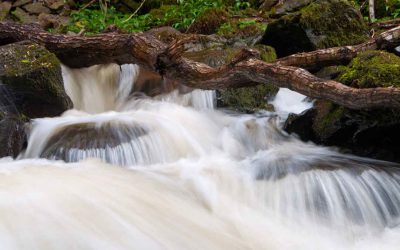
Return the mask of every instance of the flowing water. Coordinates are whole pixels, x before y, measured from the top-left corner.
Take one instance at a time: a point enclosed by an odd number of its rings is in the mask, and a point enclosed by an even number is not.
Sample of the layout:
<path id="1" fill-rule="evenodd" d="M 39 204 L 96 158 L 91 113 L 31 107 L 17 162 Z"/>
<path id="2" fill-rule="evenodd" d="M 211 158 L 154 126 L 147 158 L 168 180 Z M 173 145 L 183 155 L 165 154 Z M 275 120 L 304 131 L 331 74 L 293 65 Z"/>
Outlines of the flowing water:
<path id="1" fill-rule="evenodd" d="M 274 101 L 277 113 L 264 113 L 245 115 L 215 109 L 215 92 L 198 90 L 182 95 L 176 91 L 151 98 L 133 92 L 133 85 L 139 70 L 135 65 L 102 65 L 84 69 L 63 69 L 66 90 L 73 102 L 75 109 L 65 112 L 61 117 L 36 119 L 32 122 L 27 149 L 15 160 L 4 158 L 0 160 L 0 249 L 297 249 L 400 249 L 400 170 L 396 164 L 341 154 L 332 149 L 302 142 L 282 131 L 282 123 L 289 112 L 299 112 L 312 105 L 301 96 L 288 90 L 281 90 Z"/>

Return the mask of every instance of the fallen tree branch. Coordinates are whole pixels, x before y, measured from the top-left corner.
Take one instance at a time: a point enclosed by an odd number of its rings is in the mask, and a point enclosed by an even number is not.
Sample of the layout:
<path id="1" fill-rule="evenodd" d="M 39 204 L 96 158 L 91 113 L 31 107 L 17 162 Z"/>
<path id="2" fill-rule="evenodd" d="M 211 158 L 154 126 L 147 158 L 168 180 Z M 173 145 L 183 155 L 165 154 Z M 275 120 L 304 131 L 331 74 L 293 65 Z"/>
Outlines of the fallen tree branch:
<path id="1" fill-rule="evenodd" d="M 308 52 L 300 53 L 281 58 L 275 61 L 281 65 L 294 66 L 309 69 L 316 69 L 331 65 L 339 64 L 343 64 L 348 62 L 362 52 L 369 50 L 374 50 L 381 49 L 390 50 L 400 45 L 400 26 L 397 27 L 382 33 L 379 35 L 361 44 L 352 46 L 346 46 L 324 49 Z"/>
<path id="2" fill-rule="evenodd" d="M 373 24 L 369 25 L 376 29 L 391 29 L 396 27 L 400 25 L 400 18 L 397 18 L 395 19 L 384 21 L 372 23 Z"/>
<path id="3" fill-rule="evenodd" d="M 260 60 L 256 59 L 257 55 L 256 51 L 248 49 L 243 50 L 229 63 L 218 68 L 212 68 L 205 64 L 189 60 L 182 56 L 184 42 L 195 38 L 190 37 L 179 39 L 167 45 L 158 40 L 153 36 L 145 33 L 123 34 L 110 33 L 87 37 L 68 36 L 48 33 L 28 25 L 9 23 L 0 23 L 0 34 L 6 34 L 16 40 L 23 40 L 27 39 L 42 44 L 58 56 L 63 63 L 75 67 L 82 67 L 102 63 L 136 63 L 146 68 L 157 72 L 170 79 L 193 88 L 208 89 L 232 88 L 262 84 L 273 84 L 277 86 L 289 88 L 312 98 L 326 99 L 347 107 L 355 109 L 366 109 L 382 107 L 395 108 L 400 108 L 400 88 L 382 88 L 360 89 L 352 88 L 335 81 L 325 80 L 318 78 L 302 68 L 285 65 L 285 60 L 279 60 L 275 63 L 266 63 Z M 393 41 L 398 41 L 400 27 L 378 38 L 361 45 L 346 47 L 379 48 L 390 46 Z M 345 54 L 350 51 L 333 48 L 321 54 L 309 52 L 315 57 L 306 57 L 316 61 L 328 61 L 334 58 L 347 58 L 354 57 L 354 54 L 337 56 L 341 53 Z M 304 65 L 306 61 L 295 54 L 286 64 Z M 292 60 L 297 56 L 302 63 Z M 353 53 L 358 53 L 359 48 Z"/>

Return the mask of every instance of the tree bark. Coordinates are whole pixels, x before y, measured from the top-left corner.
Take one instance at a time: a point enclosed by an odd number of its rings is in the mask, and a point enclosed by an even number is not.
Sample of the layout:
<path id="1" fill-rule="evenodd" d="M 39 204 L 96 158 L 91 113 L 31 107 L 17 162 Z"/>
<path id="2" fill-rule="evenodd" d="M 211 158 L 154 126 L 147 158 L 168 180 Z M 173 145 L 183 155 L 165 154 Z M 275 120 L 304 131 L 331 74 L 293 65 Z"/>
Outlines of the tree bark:
<path id="1" fill-rule="evenodd" d="M 361 89 L 352 88 L 335 81 L 321 79 L 313 75 L 304 69 L 290 65 L 298 66 L 351 59 L 359 52 L 367 49 L 386 48 L 399 41 L 400 33 L 400 26 L 375 39 L 360 45 L 343 47 L 294 55 L 285 59 L 281 59 L 274 63 L 266 63 L 258 59 L 256 50 L 244 49 L 229 63 L 218 68 L 212 68 L 205 64 L 189 60 L 182 56 L 185 43 L 198 38 L 190 35 L 185 38 L 175 41 L 168 45 L 145 33 L 121 34 L 109 33 L 88 37 L 51 34 L 32 26 L 12 23 L 0 23 L 0 33 L 4 37 L 8 37 L 18 40 L 30 40 L 42 44 L 59 58 L 66 65 L 74 67 L 84 67 L 101 63 L 135 63 L 189 87 L 204 89 L 232 88 L 262 84 L 273 84 L 277 86 L 289 88 L 312 98 L 326 99 L 349 108 L 358 109 L 366 109 L 386 107 L 391 108 L 400 108 L 400 88 L 383 88 Z"/>
<path id="2" fill-rule="evenodd" d="M 375 1 L 373 0 L 369 0 L 369 16 L 370 22 L 374 22 L 375 18 Z"/>
<path id="3" fill-rule="evenodd" d="M 337 47 L 296 54 L 278 59 L 276 62 L 282 65 L 299 67 L 311 70 L 319 69 L 320 68 L 331 65 L 343 64 L 348 62 L 362 52 L 369 50 L 385 49 L 389 51 L 400 45 L 400 26 L 397 26 L 363 43 L 358 45 Z"/>

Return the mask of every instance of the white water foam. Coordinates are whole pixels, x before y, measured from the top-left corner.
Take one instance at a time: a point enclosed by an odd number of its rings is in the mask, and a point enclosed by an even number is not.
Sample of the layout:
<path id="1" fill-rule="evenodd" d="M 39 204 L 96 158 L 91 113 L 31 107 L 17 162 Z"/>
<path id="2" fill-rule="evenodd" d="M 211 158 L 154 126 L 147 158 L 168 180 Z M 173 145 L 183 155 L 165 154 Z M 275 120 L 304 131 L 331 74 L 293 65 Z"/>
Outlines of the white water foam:
<path id="1" fill-rule="evenodd" d="M 76 109 L 68 111 L 62 117 L 34 119 L 27 149 L 16 161 L 7 158 L 0 160 L 0 245 L 5 249 L 284 249 L 398 249 L 400 242 L 400 171 L 396 164 L 340 154 L 334 150 L 299 141 L 280 130 L 280 119 L 247 115 L 230 115 L 214 110 L 213 92 L 197 91 L 188 96 L 180 96 L 175 91 L 152 99 L 130 94 L 135 77 L 135 66 L 116 67 L 110 65 L 78 70 L 64 69 L 65 83 Z M 89 88 L 83 87 L 105 79 L 114 79 Z M 97 99 L 91 94 L 84 91 L 97 87 Z"/>

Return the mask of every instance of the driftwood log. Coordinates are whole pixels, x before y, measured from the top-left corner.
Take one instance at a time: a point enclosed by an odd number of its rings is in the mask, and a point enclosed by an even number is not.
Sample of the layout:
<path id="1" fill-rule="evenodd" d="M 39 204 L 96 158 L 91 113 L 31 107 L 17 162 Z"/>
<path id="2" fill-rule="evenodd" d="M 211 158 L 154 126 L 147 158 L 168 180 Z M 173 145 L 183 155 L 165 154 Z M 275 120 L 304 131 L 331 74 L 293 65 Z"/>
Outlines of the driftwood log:
<path id="1" fill-rule="evenodd" d="M 212 68 L 205 64 L 189 60 L 182 56 L 184 43 L 197 39 L 202 36 L 194 35 L 188 35 L 167 45 L 148 33 L 133 33 L 129 34 L 107 33 L 88 37 L 84 36 L 71 36 L 48 33 L 36 26 L 1 22 L 0 27 L 0 40 L 11 39 L 16 41 L 29 40 L 43 45 L 57 56 L 61 62 L 70 67 L 85 67 L 97 64 L 112 63 L 122 64 L 127 63 L 136 63 L 147 69 L 157 72 L 169 79 L 190 87 L 204 89 L 213 89 L 248 86 L 260 84 L 274 84 L 279 87 L 285 87 L 303 94 L 312 98 L 326 99 L 346 107 L 354 109 L 389 108 L 400 108 L 400 88 L 373 88 L 361 89 L 353 88 L 332 80 L 324 80 L 317 77 L 306 70 L 312 68 L 349 61 L 362 51 L 373 49 L 392 49 L 400 44 L 400 25 L 360 45 L 339 47 L 297 54 L 280 59 L 273 63 L 267 63 L 259 60 L 256 51 L 249 49 L 244 49 L 229 63 L 217 68 Z"/>

